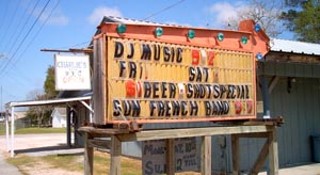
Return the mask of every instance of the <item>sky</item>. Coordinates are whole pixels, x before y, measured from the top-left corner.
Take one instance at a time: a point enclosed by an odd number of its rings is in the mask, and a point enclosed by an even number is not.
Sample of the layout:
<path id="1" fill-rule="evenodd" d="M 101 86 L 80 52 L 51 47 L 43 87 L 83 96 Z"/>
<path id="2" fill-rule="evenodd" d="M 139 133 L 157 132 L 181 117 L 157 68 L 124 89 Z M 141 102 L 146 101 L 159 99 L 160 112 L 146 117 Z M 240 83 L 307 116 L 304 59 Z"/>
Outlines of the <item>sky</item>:
<path id="1" fill-rule="evenodd" d="M 165 23 L 177 24 L 189 26 L 221 29 L 226 24 L 226 20 L 237 15 L 236 11 L 240 8 L 245 8 L 248 1 L 236 0 L 145 0 L 63 0 L 0 0 L 0 81 L 1 103 L 2 105 L 10 101 L 20 101 L 27 100 L 36 92 L 43 91 L 43 86 L 46 76 L 46 71 L 49 66 L 54 64 L 54 53 L 50 52 L 42 52 L 39 50 L 44 48 L 57 49 L 80 48 L 87 47 L 104 15 L 105 16 L 116 16 L 137 19 L 146 19 L 150 21 Z M 292 35 L 285 32 L 278 38 L 293 39 Z"/>

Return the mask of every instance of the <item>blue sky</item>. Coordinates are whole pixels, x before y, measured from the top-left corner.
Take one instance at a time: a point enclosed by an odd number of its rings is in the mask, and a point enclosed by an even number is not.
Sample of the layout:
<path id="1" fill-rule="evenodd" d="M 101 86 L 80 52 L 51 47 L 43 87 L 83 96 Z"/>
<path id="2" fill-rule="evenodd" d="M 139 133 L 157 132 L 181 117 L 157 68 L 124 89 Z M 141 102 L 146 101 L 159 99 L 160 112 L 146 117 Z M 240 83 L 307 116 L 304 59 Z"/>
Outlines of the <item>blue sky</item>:
<path id="1" fill-rule="evenodd" d="M 221 28 L 223 27 L 227 18 L 235 16 L 237 9 L 246 7 L 248 1 L 233 0 L 225 1 L 197 0 L 137 0 L 133 1 L 107 0 L 64 0 L 40 0 L 37 5 L 38 0 L 12 0 L 8 1 L 2 0 L 0 3 L 0 84 L 2 88 L 2 102 L 3 104 L 9 101 L 19 101 L 27 99 L 31 91 L 38 90 L 42 90 L 47 68 L 53 64 L 53 53 L 43 52 L 39 50 L 43 48 L 66 49 L 72 47 L 77 47 L 79 48 L 87 46 L 103 16 L 117 16 L 138 19 L 144 19 L 158 12 L 167 7 L 176 3 L 176 5 L 147 19 L 154 22 L 173 23 L 198 27 Z M 292 35 L 285 34 L 278 37 L 283 38 L 292 39 Z M 39 17 L 39 14 L 47 3 L 47 7 Z"/>

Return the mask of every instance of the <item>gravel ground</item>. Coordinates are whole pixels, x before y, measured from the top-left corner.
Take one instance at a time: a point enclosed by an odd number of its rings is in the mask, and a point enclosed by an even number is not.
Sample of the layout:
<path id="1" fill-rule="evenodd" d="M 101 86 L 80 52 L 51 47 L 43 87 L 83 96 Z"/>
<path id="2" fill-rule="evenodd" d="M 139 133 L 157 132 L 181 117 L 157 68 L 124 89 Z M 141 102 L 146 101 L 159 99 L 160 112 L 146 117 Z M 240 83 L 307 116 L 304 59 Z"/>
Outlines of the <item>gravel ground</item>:
<path id="1" fill-rule="evenodd" d="M 71 149 L 67 148 L 66 143 L 66 134 L 26 134 L 22 135 L 15 135 L 15 143 L 14 145 L 16 154 L 25 154 L 29 156 L 41 156 L 57 154 L 79 154 L 83 153 L 83 148 Z M 51 167 L 47 163 L 43 162 L 32 168 L 28 167 L 21 167 L 24 171 L 31 175 L 55 174 L 64 175 L 71 175 L 84 174 L 81 172 L 77 173 Z M 5 136 L 0 136 L 0 174 L 15 175 L 22 175 L 17 168 L 5 162 L 4 159 L 11 155 L 7 151 L 6 140 Z"/>

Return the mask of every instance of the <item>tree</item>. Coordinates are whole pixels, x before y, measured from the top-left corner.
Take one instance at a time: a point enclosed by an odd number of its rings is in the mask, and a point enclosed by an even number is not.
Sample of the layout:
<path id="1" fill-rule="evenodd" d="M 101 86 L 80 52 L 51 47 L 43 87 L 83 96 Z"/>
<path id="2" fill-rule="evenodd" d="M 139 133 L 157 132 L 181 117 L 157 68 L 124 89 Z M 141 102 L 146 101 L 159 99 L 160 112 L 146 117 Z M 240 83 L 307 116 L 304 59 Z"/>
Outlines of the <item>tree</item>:
<path id="1" fill-rule="evenodd" d="M 320 0 L 308 0 L 304 1 L 290 0 L 292 1 L 287 1 L 287 5 L 292 8 L 289 9 L 289 10 L 282 12 L 281 18 L 285 21 L 286 21 L 286 25 L 288 29 L 296 33 L 297 35 L 297 39 L 301 41 L 311 42 L 316 43 L 320 43 Z"/>
<path id="2" fill-rule="evenodd" d="M 51 125 L 50 115 L 52 111 L 52 106 L 34 106 L 30 107 L 26 114 L 29 119 L 31 122 L 32 126 L 36 126 L 40 127 L 43 126 L 47 126 Z M 30 91 L 27 97 L 30 100 L 46 100 L 47 98 L 46 94 L 43 93 L 42 90 L 32 90 L 34 91 Z"/>
<path id="3" fill-rule="evenodd" d="M 228 19 L 226 28 L 229 29 L 236 30 L 238 27 L 239 21 L 247 19 L 251 19 L 253 20 L 260 25 L 265 32 L 271 37 L 275 37 L 280 34 L 284 31 L 282 24 L 279 20 L 282 10 L 281 12 L 282 4 L 278 2 L 280 1 L 274 0 L 267 1 L 263 0 L 251 0 L 249 4 L 245 6 L 244 6 L 237 11 L 237 16 L 230 19 Z"/>
<path id="4" fill-rule="evenodd" d="M 30 92 L 29 91 L 28 98 L 30 100 L 44 100 L 51 99 L 56 97 L 58 93 L 59 92 L 55 90 L 55 70 L 53 66 L 49 66 L 47 70 L 47 72 L 46 79 L 43 86 L 44 90 L 44 94 L 42 90 L 34 90 Z M 46 106 L 36 106 L 30 107 L 27 113 L 27 118 L 28 116 L 31 121 L 32 125 L 40 127 L 41 126 L 49 126 L 51 123 L 50 116 L 53 110 L 53 106 L 49 105 L 44 105 Z"/>
<path id="5" fill-rule="evenodd" d="M 56 97 L 58 93 L 59 92 L 55 90 L 55 71 L 54 66 L 49 66 L 47 72 L 46 79 L 44 83 L 44 88 L 46 96 L 50 99 Z"/>

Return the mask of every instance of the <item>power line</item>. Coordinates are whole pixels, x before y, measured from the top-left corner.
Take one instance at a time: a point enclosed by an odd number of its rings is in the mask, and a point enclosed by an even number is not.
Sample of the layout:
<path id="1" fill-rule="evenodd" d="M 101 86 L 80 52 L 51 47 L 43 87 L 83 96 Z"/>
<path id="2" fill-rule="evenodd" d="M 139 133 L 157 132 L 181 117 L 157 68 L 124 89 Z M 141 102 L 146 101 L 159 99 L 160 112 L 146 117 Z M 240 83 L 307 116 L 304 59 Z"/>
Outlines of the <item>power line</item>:
<path id="1" fill-rule="evenodd" d="M 53 7 L 51 11 L 45 20 L 40 27 L 36 33 L 27 45 L 23 51 L 15 61 L 13 64 L 14 65 L 16 65 L 21 58 L 31 45 L 33 41 L 34 41 L 41 31 L 52 15 L 55 10 L 58 6 L 60 2 L 60 0 L 57 0 L 57 2 L 54 7 Z"/>
<path id="2" fill-rule="evenodd" d="M 27 18 L 23 24 L 22 28 L 20 28 L 19 27 L 21 26 L 22 22 L 19 23 L 19 25 L 14 32 L 13 32 L 11 37 L 9 38 L 13 38 L 15 34 L 17 34 L 15 38 L 10 40 L 14 42 L 9 43 L 11 44 L 10 50 L 9 48 L 8 54 L 10 54 L 12 51 L 15 45 L 18 41 L 18 40 L 23 32 L 23 31 L 26 27 L 26 26 L 29 22 L 32 15 L 32 13 L 33 15 L 36 8 L 37 8 L 40 1 L 41 0 L 38 0 L 34 6 L 33 7 Z M 27 8 L 28 10 L 31 4 L 30 2 L 29 5 Z M 5 49 L 4 48 L 5 51 L 9 44 L 5 46 L 7 46 Z M 17 32 L 18 30 L 18 28 L 20 29 L 19 32 Z M 26 10 L 25 11 L 26 13 Z"/>
<path id="3" fill-rule="evenodd" d="M 161 13 L 170 9 L 185 1 L 186 0 L 181 0 L 171 5 L 164 8 L 157 12 L 150 15 L 143 19 L 141 20 L 146 20 Z M 82 45 L 83 45 L 90 42 L 91 41 L 87 41 L 83 42 L 76 44 L 72 46 L 68 46 L 62 47 L 60 48 L 63 49 L 72 47 L 76 47 Z"/>
<path id="4" fill-rule="evenodd" d="M 8 21 L 10 21 L 8 25 L 7 27 L 6 25 L 6 29 L 2 38 L 1 41 L 5 40 L 3 39 L 7 36 L 8 30 L 9 32 L 11 28 L 13 23 L 15 22 L 16 17 L 18 9 L 17 7 L 20 7 L 20 4 L 23 2 L 21 1 L 20 0 L 19 4 L 16 4 L 16 8 L 14 8 L 14 11 L 12 17 L 11 15 L 11 20 Z"/>
<path id="5" fill-rule="evenodd" d="M 11 66 L 11 68 L 8 69 L 7 70 L 4 74 L 6 74 L 11 70 L 13 70 L 12 67 L 18 63 L 18 62 L 22 57 L 31 45 L 33 41 L 34 41 L 41 31 L 46 23 L 47 23 L 50 18 L 55 10 L 58 6 L 60 2 L 60 0 L 58 0 L 54 7 L 51 10 L 51 11 L 45 20 L 42 24 L 41 26 L 33 37 L 23 51 Z M 31 79 L 27 77 L 23 74 L 22 73 L 18 75 L 21 76 L 25 79 L 22 80 L 29 80 L 31 83 Z M 15 68 L 14 71 L 18 70 L 20 69 Z"/>
<path id="6" fill-rule="evenodd" d="M 164 8 L 159 11 L 152 14 L 141 20 L 146 20 L 159 14 L 172 8 L 185 1 L 186 0 L 180 0 L 175 3 Z"/>
<path id="7" fill-rule="evenodd" d="M 0 75 L 2 75 L 4 71 L 15 57 L 17 53 L 21 47 L 24 43 L 27 37 L 29 36 L 35 25 L 39 20 L 43 13 L 46 9 L 51 0 L 48 0 L 45 5 L 42 9 L 40 13 L 38 15 L 36 19 L 30 28 L 27 33 L 23 38 L 19 44 L 17 48 L 11 57 L 5 65 L 1 70 L 0 73 Z"/>

